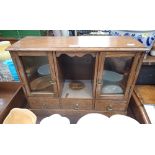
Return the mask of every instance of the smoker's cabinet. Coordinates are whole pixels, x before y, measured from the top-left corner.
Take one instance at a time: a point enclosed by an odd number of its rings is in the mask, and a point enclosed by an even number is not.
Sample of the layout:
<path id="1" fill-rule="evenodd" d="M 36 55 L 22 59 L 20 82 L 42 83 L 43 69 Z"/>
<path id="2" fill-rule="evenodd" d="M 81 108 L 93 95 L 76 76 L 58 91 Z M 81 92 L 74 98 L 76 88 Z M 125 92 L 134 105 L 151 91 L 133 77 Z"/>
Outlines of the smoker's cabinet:
<path id="1" fill-rule="evenodd" d="M 55 113 L 61 111 L 70 113 L 77 111 L 82 114 L 93 112 L 99 112 L 107 114 L 105 115 L 110 115 L 118 113 L 125 114 L 127 109 L 129 100 L 134 87 L 143 58 L 144 52 L 148 49 L 137 41 L 129 37 L 95 36 L 82 36 L 78 37 L 27 37 L 15 43 L 8 49 L 16 65 L 20 78 L 24 85 L 24 86 L 30 109 L 56 109 Z"/>

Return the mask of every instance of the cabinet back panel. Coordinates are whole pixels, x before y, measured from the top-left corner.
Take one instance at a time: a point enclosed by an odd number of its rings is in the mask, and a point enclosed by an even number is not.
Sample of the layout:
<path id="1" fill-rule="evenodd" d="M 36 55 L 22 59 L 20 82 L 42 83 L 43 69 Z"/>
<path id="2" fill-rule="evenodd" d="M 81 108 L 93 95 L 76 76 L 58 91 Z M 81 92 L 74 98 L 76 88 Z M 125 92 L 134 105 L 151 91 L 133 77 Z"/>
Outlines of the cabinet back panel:
<path id="1" fill-rule="evenodd" d="M 58 61 L 61 67 L 60 67 L 62 71 L 64 78 L 64 79 L 81 80 L 88 80 L 93 79 L 94 68 L 95 64 L 95 58 L 94 58 L 90 55 L 86 55 L 82 57 L 70 57 L 64 54 L 62 55 L 58 58 Z"/>

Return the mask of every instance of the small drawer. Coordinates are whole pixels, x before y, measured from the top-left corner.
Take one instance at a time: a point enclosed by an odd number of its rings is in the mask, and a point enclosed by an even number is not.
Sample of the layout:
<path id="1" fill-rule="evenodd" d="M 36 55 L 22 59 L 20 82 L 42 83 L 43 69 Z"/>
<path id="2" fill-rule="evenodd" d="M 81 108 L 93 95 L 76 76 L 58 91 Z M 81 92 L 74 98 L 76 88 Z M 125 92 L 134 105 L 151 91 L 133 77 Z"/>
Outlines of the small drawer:
<path id="1" fill-rule="evenodd" d="M 101 111 L 99 110 L 104 111 L 125 111 L 127 109 L 127 105 L 126 101 L 110 101 L 106 100 L 108 101 L 102 100 L 96 100 L 95 103 L 95 110 L 97 110 Z"/>
<path id="2" fill-rule="evenodd" d="M 30 108 L 39 109 L 43 109 L 41 108 L 48 109 L 59 109 L 60 108 L 59 103 L 59 99 L 56 99 L 49 97 L 44 98 L 46 97 L 29 97 L 28 100 Z"/>
<path id="3" fill-rule="evenodd" d="M 92 104 L 92 100 L 86 99 L 62 99 L 61 101 L 62 107 L 63 109 L 67 109 L 80 110 L 92 110 L 93 105 Z"/>

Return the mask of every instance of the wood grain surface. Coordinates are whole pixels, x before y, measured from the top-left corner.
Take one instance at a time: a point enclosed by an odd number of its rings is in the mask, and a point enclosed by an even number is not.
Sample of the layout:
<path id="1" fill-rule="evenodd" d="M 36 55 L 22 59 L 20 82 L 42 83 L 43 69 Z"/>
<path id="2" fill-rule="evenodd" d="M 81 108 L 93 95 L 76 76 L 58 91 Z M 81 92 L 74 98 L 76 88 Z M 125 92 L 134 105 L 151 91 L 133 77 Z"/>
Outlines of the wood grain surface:
<path id="1" fill-rule="evenodd" d="M 144 104 L 155 104 L 155 85 L 136 85 L 135 90 L 135 91 L 142 102 Z"/>
<path id="2" fill-rule="evenodd" d="M 26 37 L 17 42 L 7 49 L 7 50 L 12 51 L 38 51 L 65 51 L 65 50 L 73 52 L 80 51 L 106 51 L 104 50 L 119 51 L 123 50 L 127 51 L 132 49 L 132 51 L 144 51 L 149 50 L 142 44 L 133 38 L 126 36 L 80 36 L 78 37 Z"/>

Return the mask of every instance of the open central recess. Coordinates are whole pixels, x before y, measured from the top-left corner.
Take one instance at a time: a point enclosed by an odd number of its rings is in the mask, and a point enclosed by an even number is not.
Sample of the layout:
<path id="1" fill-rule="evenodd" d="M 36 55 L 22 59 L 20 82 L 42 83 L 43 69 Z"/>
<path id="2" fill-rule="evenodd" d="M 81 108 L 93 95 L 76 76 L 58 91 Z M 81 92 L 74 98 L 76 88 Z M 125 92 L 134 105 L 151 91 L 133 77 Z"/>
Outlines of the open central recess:
<path id="1" fill-rule="evenodd" d="M 95 67 L 95 57 L 92 57 L 94 56 L 88 54 L 80 57 L 75 56 L 71 57 L 65 54 L 62 54 L 62 55 L 58 57 L 58 61 L 60 69 L 62 74 L 63 84 L 62 93 L 61 97 L 64 98 L 91 98 L 93 97 L 92 93 L 93 87 L 93 83 Z"/>

